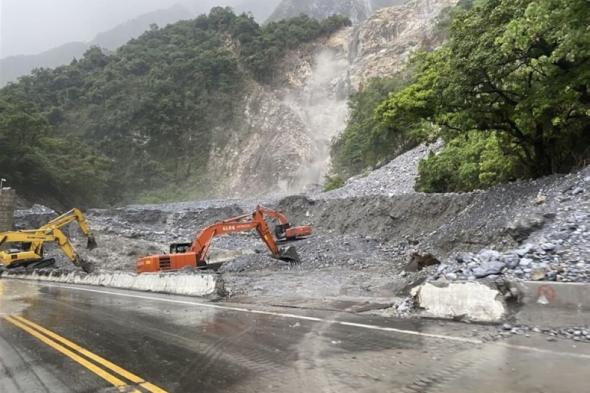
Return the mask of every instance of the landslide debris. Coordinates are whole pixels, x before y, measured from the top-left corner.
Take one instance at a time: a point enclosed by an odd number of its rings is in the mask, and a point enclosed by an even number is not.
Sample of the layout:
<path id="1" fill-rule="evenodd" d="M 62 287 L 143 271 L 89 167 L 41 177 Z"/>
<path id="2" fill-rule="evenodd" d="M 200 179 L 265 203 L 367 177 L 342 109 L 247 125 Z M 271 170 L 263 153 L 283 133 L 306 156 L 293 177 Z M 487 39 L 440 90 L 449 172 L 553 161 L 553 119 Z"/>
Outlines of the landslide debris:
<path id="1" fill-rule="evenodd" d="M 427 154 L 429 148 L 420 147 L 366 177 L 356 179 L 338 193 L 319 193 L 261 200 L 218 200 L 91 210 L 87 215 L 99 243 L 97 250 L 85 251 L 82 242 L 78 247 L 83 256 L 103 270 L 134 271 L 136 257 L 166 251 L 169 243 L 191 241 L 198 230 L 209 223 L 251 211 L 259 203 L 285 212 L 294 225 L 312 225 L 316 231 L 313 237 L 293 243 L 304 263 L 293 265 L 272 259 L 256 234 L 238 234 L 214 240 L 212 258 L 224 263 L 219 270 L 230 296 L 263 297 L 392 298 L 416 283 L 429 278 L 444 280 L 509 278 L 582 282 L 590 279 L 590 166 L 574 174 L 519 182 L 498 186 L 490 190 L 459 194 L 423 194 L 410 191 L 406 183 L 414 184 L 413 168 L 420 156 Z M 16 219 L 20 227 L 25 227 L 48 214 L 46 209 L 37 208 L 18 212 Z M 412 272 L 405 271 L 413 255 L 428 255 L 441 262 Z M 66 261 L 61 261 L 59 267 L 75 269 Z M 72 233 L 74 239 L 84 240 Z"/>
<path id="2" fill-rule="evenodd" d="M 522 183 L 530 192 L 524 192 L 522 197 L 514 201 L 512 208 L 503 210 L 493 209 L 497 213 L 502 213 L 507 224 L 505 228 L 506 238 L 494 247 L 486 247 L 474 252 L 454 252 L 437 273 L 438 277 L 443 277 L 449 280 L 503 277 L 539 281 L 590 282 L 590 166 L 577 173 L 564 176 L 556 176 Z M 513 193 L 516 185 L 509 185 L 496 188 L 500 192 Z"/>
<path id="3" fill-rule="evenodd" d="M 441 150 L 443 145 L 442 140 L 432 144 L 423 144 L 397 157 L 382 167 L 371 172 L 365 176 L 356 176 L 348 180 L 345 185 L 341 188 L 321 194 L 322 198 L 343 198 L 352 196 L 385 195 L 413 194 L 418 174 L 418 165 L 420 161 L 428 156 L 432 152 L 436 153 Z"/>

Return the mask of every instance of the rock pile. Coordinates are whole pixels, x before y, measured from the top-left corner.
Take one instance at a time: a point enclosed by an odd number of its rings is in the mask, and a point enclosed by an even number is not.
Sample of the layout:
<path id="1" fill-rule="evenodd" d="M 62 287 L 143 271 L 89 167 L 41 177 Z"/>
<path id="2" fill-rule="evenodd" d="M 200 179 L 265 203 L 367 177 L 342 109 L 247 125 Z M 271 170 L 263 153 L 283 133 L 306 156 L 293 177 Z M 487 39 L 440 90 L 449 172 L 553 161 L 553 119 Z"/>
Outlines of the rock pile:
<path id="1" fill-rule="evenodd" d="M 501 338 L 512 335 L 524 335 L 529 338 L 533 334 L 541 334 L 546 335 L 548 341 L 555 341 L 558 337 L 561 338 L 569 339 L 580 342 L 590 343 L 590 328 L 586 327 L 569 327 L 558 329 L 543 328 L 538 326 L 532 327 L 524 325 L 513 325 L 506 323 L 498 328 L 500 331 L 497 338 Z"/>
<path id="2" fill-rule="evenodd" d="M 440 266 L 436 273 L 436 277 L 443 277 L 449 280 L 472 280 L 487 277 L 494 278 L 500 275 L 511 278 L 540 281 L 583 282 L 590 282 L 590 168 L 586 168 L 579 173 L 568 176 L 562 188 L 559 184 L 549 186 L 533 203 L 542 206 L 543 212 L 533 212 L 529 209 L 520 212 L 521 217 L 516 217 L 506 230 L 517 243 L 517 247 L 505 249 L 501 251 L 486 249 L 476 252 L 457 253 Z"/>
<path id="3" fill-rule="evenodd" d="M 423 144 L 397 157 L 387 164 L 363 177 L 356 177 L 352 178 L 341 188 L 319 195 L 318 198 L 342 198 L 372 195 L 391 195 L 410 194 L 416 192 L 414 190 L 418 173 L 418 163 L 432 152 L 438 152 L 444 144 L 440 141 L 430 145 Z"/>

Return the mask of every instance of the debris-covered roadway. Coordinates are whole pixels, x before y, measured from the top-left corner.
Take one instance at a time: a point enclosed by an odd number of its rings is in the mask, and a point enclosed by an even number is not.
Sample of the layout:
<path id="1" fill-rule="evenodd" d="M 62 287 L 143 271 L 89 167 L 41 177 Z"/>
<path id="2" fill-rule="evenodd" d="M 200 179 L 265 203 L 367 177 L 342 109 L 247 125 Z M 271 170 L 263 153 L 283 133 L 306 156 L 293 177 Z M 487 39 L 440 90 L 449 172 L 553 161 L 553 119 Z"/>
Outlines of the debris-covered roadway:
<path id="1" fill-rule="evenodd" d="M 312 237 L 294 243 L 302 260 L 299 266 L 272 259 L 256 234 L 239 234 L 216 239 L 210 257 L 212 262 L 225 262 L 218 272 L 223 277 L 229 298 L 255 298 L 259 301 L 282 302 L 299 299 L 355 299 L 389 305 L 396 308 L 387 312 L 406 313 L 408 306 L 403 300 L 409 293 L 409 288 L 425 279 L 438 280 L 493 280 L 503 278 L 587 282 L 590 278 L 590 166 L 577 173 L 503 185 L 487 191 L 459 194 L 424 194 L 408 192 L 408 185 L 415 183 L 415 165 L 430 149 L 420 147 L 403 155 L 367 177 L 366 182 L 360 177 L 336 192 L 254 200 L 222 200 L 139 206 L 89 211 L 88 216 L 100 246 L 85 256 L 100 269 L 109 270 L 134 271 L 137 257 L 166 251 L 170 243 L 192 241 L 198 230 L 215 221 L 249 212 L 260 203 L 286 213 L 293 225 L 313 225 L 315 232 Z M 38 210 L 33 212 L 19 211 L 16 221 L 23 226 L 47 213 Z"/>

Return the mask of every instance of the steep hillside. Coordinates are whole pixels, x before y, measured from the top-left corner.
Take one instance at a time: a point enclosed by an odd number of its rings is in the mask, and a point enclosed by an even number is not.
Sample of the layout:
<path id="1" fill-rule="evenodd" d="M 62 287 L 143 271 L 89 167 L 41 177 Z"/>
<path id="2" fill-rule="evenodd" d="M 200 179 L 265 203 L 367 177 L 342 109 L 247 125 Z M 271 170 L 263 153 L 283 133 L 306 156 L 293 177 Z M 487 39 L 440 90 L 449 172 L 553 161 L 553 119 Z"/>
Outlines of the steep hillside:
<path id="1" fill-rule="evenodd" d="M 99 189 L 110 186 L 109 199 L 148 201 L 190 199 L 211 196 L 281 194 L 319 188 L 329 170 L 331 140 L 345 129 L 349 95 L 372 76 L 397 72 L 416 48 L 432 45 L 431 33 L 437 13 L 453 0 L 417 0 L 402 6 L 386 8 L 357 26 L 343 28 L 343 19 L 333 18 L 320 25 L 306 17 L 259 27 L 250 18 L 221 13 L 149 32 L 107 57 L 95 48 L 76 64 L 38 73 L 3 91 L 1 96 L 32 101 L 46 116 L 51 127 L 60 135 L 71 136 L 88 145 L 112 166 L 98 177 L 111 179 Z"/>
<path id="2" fill-rule="evenodd" d="M 97 46 L 109 50 L 114 50 L 133 38 L 138 36 L 149 29 L 152 24 L 164 26 L 182 19 L 188 19 L 193 16 L 185 7 L 178 5 L 169 8 L 144 14 L 117 26 L 110 30 L 100 33 L 91 42 L 76 42 L 68 43 L 41 53 L 33 55 L 26 55 L 12 56 L 0 59 L 0 87 L 16 80 L 21 76 L 29 74 L 34 68 L 52 68 L 70 63 L 74 58 L 79 59 L 91 46 Z"/>
<path id="3" fill-rule="evenodd" d="M 412 0 L 403 5 L 384 8 L 377 12 L 366 20 L 352 27 L 340 30 L 328 40 L 319 43 L 310 51 L 293 53 L 285 59 L 280 70 L 280 87 L 273 90 L 273 95 L 293 111 L 301 121 L 302 127 L 290 131 L 299 135 L 308 135 L 314 146 L 311 159 L 300 161 L 295 172 L 289 171 L 281 174 L 284 186 L 278 189 L 293 192 L 318 188 L 324 181 L 330 167 L 330 146 L 334 138 L 341 134 L 346 126 L 349 114 L 349 95 L 366 85 L 373 77 L 394 75 L 404 69 L 412 53 L 421 48 L 430 49 L 440 45 L 442 38 L 435 32 L 439 14 L 444 10 L 456 4 L 457 0 Z"/>
<path id="4" fill-rule="evenodd" d="M 274 21 L 296 16 L 301 14 L 305 14 L 316 19 L 324 19 L 335 14 L 344 15 L 348 17 L 355 23 L 361 22 L 369 17 L 378 9 L 389 6 L 402 4 L 407 0 L 307 0 L 283 0 L 269 18 L 269 21 Z"/>
<path id="5" fill-rule="evenodd" d="M 400 71 L 405 67 L 412 53 L 419 49 L 432 49 L 441 45 L 443 37 L 436 31 L 437 19 L 442 11 L 457 4 L 458 0 L 409 0 L 404 5 L 384 8 L 375 12 L 372 16 L 361 24 L 353 33 L 350 51 L 350 57 L 354 59 L 351 69 L 351 77 L 353 85 L 357 87 L 372 78 L 391 76 Z"/>
<path id="6" fill-rule="evenodd" d="M 304 16 L 260 27 L 249 15 L 236 16 L 229 8 L 214 8 L 210 14 L 161 29 L 153 29 L 107 56 L 97 48 L 90 49 L 78 62 L 52 70 L 39 70 L 0 91 L 2 122 L 2 137 L 8 141 L 0 147 L 4 157 L 11 158 L 3 168 L 12 184 L 22 189 L 32 189 L 55 177 L 39 171 L 47 166 L 49 144 L 42 138 L 49 137 L 61 146 L 77 141 L 87 146 L 107 167 L 100 165 L 100 176 L 89 176 L 74 163 L 67 169 L 55 172 L 69 174 L 69 183 L 84 184 L 87 191 L 93 177 L 102 180 L 107 178 L 109 200 L 154 198 L 179 199 L 210 196 L 218 192 L 267 192 L 274 189 L 283 175 L 288 179 L 301 163 L 309 160 L 310 142 L 305 134 L 298 135 L 297 118 L 275 104 L 277 99 L 267 94 L 277 80 L 275 71 L 286 54 L 330 34 L 350 22 L 337 16 L 320 22 Z M 235 184 L 215 171 L 237 162 L 245 163 L 240 181 Z M 32 144 L 37 151 L 28 161 L 24 153 Z M 292 128 L 285 125 L 290 116 L 294 119 Z M 31 135 L 23 142 L 18 133 Z M 27 124 L 20 119 L 24 116 L 31 117 Z M 102 193 L 95 192 L 93 200 Z"/>
<path id="7" fill-rule="evenodd" d="M 351 119 L 346 130 L 336 142 L 333 149 L 336 173 L 344 177 L 357 174 L 389 159 L 413 141 L 442 138 L 446 144 L 440 154 L 430 156 L 420 164 L 417 189 L 426 192 L 463 192 L 487 188 L 503 182 L 568 172 L 587 165 L 590 154 L 588 75 L 590 71 L 586 21 L 590 18 L 590 8 L 585 0 L 491 0 L 483 1 L 461 0 L 455 8 L 444 13 L 432 35 L 427 29 L 433 16 L 439 13 L 444 2 L 423 2 L 419 15 L 404 7 L 379 11 L 359 34 L 360 41 L 358 47 L 360 72 L 351 71 L 357 76 L 391 75 L 389 79 L 363 86 L 362 92 L 353 97 Z M 407 72 L 401 75 L 390 74 L 421 44 L 436 50 L 424 52 L 415 58 Z M 397 27 L 404 29 L 404 33 L 393 32 L 401 45 L 393 46 L 382 33 L 381 27 L 390 32 Z"/>

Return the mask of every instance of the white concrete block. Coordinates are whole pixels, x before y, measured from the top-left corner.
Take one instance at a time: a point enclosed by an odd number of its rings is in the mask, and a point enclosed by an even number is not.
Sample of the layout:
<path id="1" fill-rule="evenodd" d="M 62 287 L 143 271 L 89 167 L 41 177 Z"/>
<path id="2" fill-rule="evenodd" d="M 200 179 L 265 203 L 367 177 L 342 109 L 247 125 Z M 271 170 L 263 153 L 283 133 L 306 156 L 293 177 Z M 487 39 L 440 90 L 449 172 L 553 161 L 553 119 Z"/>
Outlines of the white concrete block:
<path id="1" fill-rule="evenodd" d="M 412 293 L 416 299 L 418 306 L 424 310 L 424 314 L 438 318 L 446 318 L 461 319 L 480 322 L 496 322 L 501 321 L 507 312 L 501 293 L 497 290 L 483 284 L 475 282 L 467 282 L 451 283 L 437 282 L 436 284 L 430 283 L 426 283 L 414 289 Z"/>

